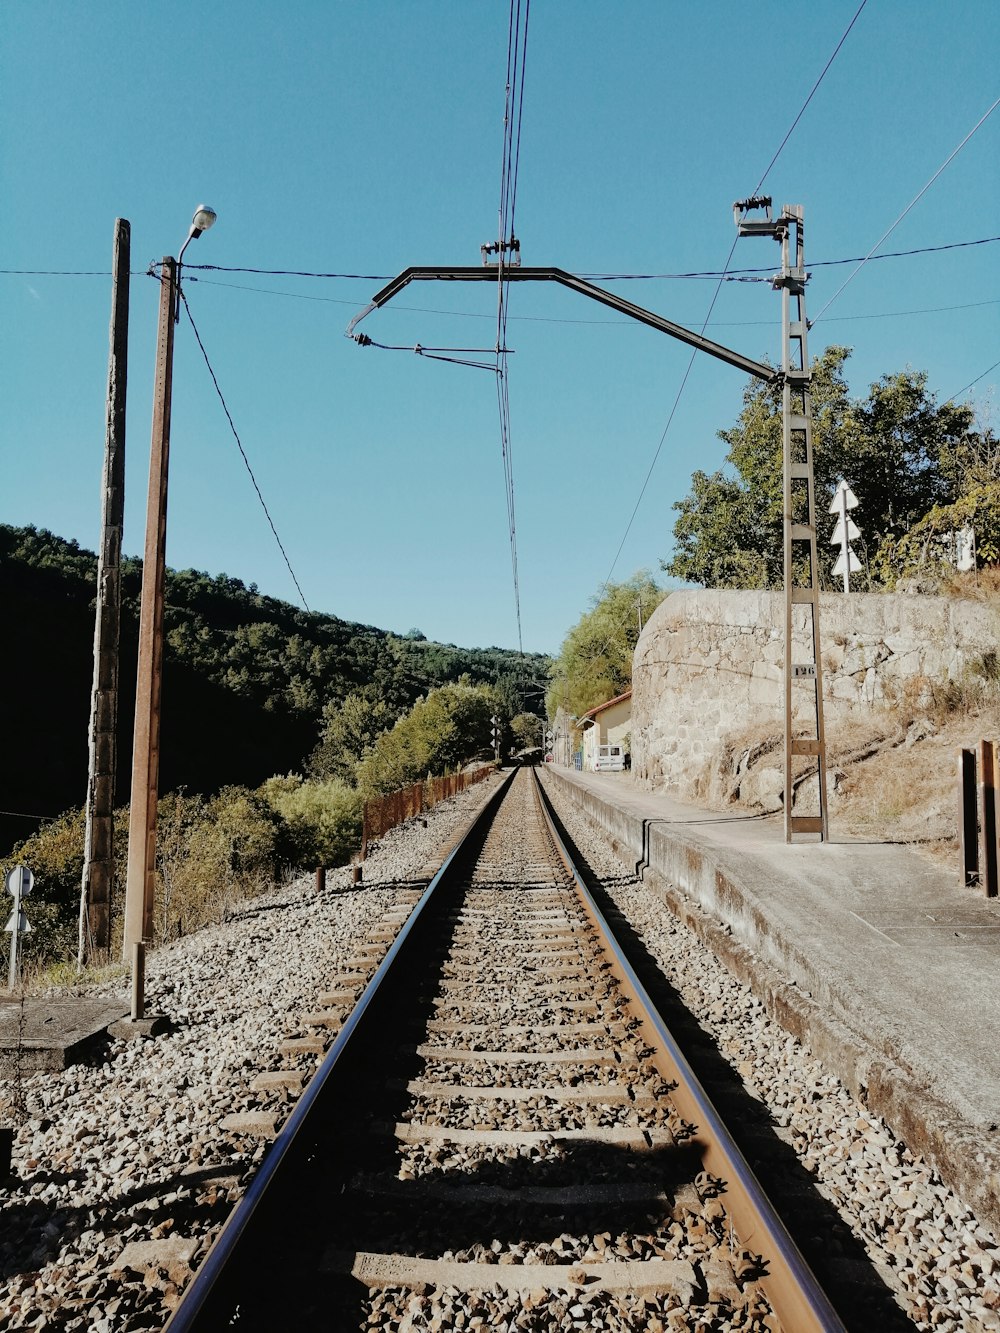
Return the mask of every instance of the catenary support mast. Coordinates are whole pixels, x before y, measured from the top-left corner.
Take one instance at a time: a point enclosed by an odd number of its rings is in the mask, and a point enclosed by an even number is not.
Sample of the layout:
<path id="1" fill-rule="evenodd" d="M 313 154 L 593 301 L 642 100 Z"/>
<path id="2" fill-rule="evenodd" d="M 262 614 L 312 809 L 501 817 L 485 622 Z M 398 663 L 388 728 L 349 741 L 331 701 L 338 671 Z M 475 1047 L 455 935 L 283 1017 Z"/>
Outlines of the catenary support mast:
<path id="1" fill-rule="evenodd" d="M 781 244 L 781 273 L 772 280 L 782 299 L 782 381 L 784 649 L 784 811 L 785 839 L 790 843 L 795 833 L 828 835 L 827 776 L 823 709 L 820 619 L 810 373 L 807 342 L 808 326 L 805 305 L 804 225 L 802 205 L 784 205 L 777 219 L 771 217 L 771 198 L 763 197 L 739 201 L 733 206 L 740 235 L 770 236 Z M 796 773 L 795 758 L 814 762 L 815 806 L 809 813 L 793 814 L 794 790 L 808 779 Z M 747 218 L 748 211 L 764 210 L 764 218 Z M 811 696 L 804 707 L 799 707 L 804 692 Z"/>
<path id="2" fill-rule="evenodd" d="M 553 281 L 771 384 L 782 384 L 783 452 L 783 521 L 785 629 L 784 667 L 785 839 L 790 842 L 796 833 L 828 836 L 825 742 L 823 716 L 813 452 L 803 249 L 803 206 L 785 204 L 778 219 L 772 219 L 770 197 L 758 197 L 734 203 L 734 216 L 740 236 L 767 236 L 782 243 L 782 272 L 771 281 L 782 294 L 782 367 L 777 371 L 563 270 L 549 267 L 512 267 L 504 270 L 504 281 Z M 372 340 L 354 331 L 359 323 L 414 281 L 495 281 L 495 266 L 416 266 L 408 268 L 380 290 L 349 324 L 346 335 L 365 347 Z M 796 775 L 795 757 L 814 759 L 817 790 L 816 812 L 792 815 L 795 787 L 804 785 L 809 773 Z M 805 725 L 796 706 L 804 688 L 812 692 L 811 721 Z M 803 615 L 805 645 L 794 647 Z M 756 210 L 764 210 L 764 218 L 747 216 Z"/>

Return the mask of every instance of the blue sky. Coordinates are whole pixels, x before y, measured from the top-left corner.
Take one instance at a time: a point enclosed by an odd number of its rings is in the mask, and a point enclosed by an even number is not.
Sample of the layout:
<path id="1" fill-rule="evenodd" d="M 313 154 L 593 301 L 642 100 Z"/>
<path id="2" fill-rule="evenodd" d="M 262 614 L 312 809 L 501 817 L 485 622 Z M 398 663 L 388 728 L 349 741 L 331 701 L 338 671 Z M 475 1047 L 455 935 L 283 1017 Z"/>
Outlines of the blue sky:
<path id="1" fill-rule="evenodd" d="M 502 0 L 384 0 L 277 3 L 6 0 L 1 15 L 3 269 L 109 270 L 115 216 L 133 224 L 126 550 L 142 551 L 158 284 L 143 274 L 151 261 L 179 250 L 196 203 L 212 204 L 220 220 L 185 256 L 193 264 L 365 274 L 372 279 L 310 279 L 187 270 L 186 294 L 257 478 L 311 608 L 463 645 L 517 645 L 494 375 L 352 344 L 342 331 L 387 277 L 412 264 L 478 264 L 480 244 L 496 239 L 509 8 Z M 860 2 L 669 3 L 665 0 L 533 0 L 530 12 L 516 222 L 524 262 L 583 273 L 670 273 L 721 268 L 732 242 L 731 201 L 752 191 Z M 553 651 L 608 575 L 688 363 L 685 347 L 568 292 L 535 284 L 511 289 L 509 330 L 512 442 L 524 648 Z M 865 255 L 999 94 L 1000 7 L 992 0 L 870 0 L 765 184 L 777 201 L 805 204 L 807 262 Z M 1 276 L 0 281 L 0 428 L 5 462 L 0 521 L 45 527 L 97 547 L 111 285 L 106 277 Z M 859 396 L 882 372 L 922 368 L 942 401 L 1000 358 L 1000 243 L 868 264 L 811 333 L 812 354 L 831 341 L 852 346 L 849 381 Z M 176 349 L 167 561 L 231 575 L 293 602 L 296 596 L 185 320 Z M 672 503 L 687 492 L 692 469 L 718 467 L 725 452 L 715 433 L 735 420 L 745 377 L 699 355 L 613 575 L 621 578 L 671 553 Z M 886 251 L 1000 236 L 1000 108 L 890 236 Z M 496 335 L 492 286 L 414 285 L 361 327 L 381 343 L 491 347 Z M 725 284 L 708 334 L 755 358 L 778 357 L 779 300 L 766 284 Z M 676 321 L 701 327 L 715 285 L 709 281 L 656 279 L 607 285 Z M 816 267 L 808 292 L 809 314 L 817 313 L 851 269 Z M 744 268 L 777 262 L 773 242 L 742 240 L 733 263 Z M 996 429 L 996 369 L 969 393 Z"/>

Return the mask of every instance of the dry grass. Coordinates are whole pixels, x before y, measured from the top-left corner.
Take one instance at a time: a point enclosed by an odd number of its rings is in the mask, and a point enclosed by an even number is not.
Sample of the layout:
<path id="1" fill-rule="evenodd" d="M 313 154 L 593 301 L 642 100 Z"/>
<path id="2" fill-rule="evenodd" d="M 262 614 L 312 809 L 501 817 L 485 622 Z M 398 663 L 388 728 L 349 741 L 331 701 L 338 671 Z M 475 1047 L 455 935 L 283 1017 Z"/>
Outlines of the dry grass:
<path id="1" fill-rule="evenodd" d="M 836 836 L 910 843 L 936 856 L 954 857 L 957 837 L 957 749 L 974 746 L 981 738 L 1000 739 L 1000 706 L 993 683 L 972 681 L 941 692 L 933 708 L 916 715 L 904 705 L 829 729 L 827 736 L 830 820 Z M 732 771 L 741 754 L 751 751 L 750 773 L 758 763 L 773 766 L 781 764 L 781 735 L 774 728 L 759 728 L 735 741 L 724 764 L 729 791 L 721 783 L 716 804 L 744 805 L 730 794 L 742 781 Z M 814 783 L 803 783 L 796 808 L 808 814 Z"/>

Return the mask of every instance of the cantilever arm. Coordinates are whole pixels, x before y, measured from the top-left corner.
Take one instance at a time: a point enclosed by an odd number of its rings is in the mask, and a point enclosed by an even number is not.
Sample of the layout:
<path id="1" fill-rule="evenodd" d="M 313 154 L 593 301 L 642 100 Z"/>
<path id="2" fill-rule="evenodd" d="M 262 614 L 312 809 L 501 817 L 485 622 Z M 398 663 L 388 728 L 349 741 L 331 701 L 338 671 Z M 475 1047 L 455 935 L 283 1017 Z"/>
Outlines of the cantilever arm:
<path id="1" fill-rule="evenodd" d="M 751 359 L 703 336 L 558 268 L 540 267 L 503 267 L 503 281 L 553 281 L 708 354 L 768 383 L 781 381 L 783 372 Z M 410 267 L 377 292 L 368 305 L 353 318 L 346 331 L 346 336 L 353 337 L 356 326 L 372 311 L 382 307 L 411 282 L 432 280 L 455 281 L 498 281 L 497 267 L 477 266 L 456 267 Z"/>

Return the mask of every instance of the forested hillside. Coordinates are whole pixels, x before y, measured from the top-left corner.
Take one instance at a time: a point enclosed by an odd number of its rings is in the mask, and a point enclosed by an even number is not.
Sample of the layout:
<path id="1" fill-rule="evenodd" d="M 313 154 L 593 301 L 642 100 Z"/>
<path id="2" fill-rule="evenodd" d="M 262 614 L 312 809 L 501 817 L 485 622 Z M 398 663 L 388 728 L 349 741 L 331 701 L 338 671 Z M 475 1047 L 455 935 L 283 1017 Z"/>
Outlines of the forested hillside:
<path id="1" fill-rule="evenodd" d="M 307 613 L 229 577 L 189 570 L 167 573 L 160 789 L 210 793 L 231 782 L 254 786 L 275 773 L 300 770 L 319 739 L 323 706 L 369 684 L 385 700 L 393 720 L 429 688 L 468 675 L 472 683 L 500 683 L 514 706 L 520 685 L 544 680 L 549 659 L 500 649 L 464 649 L 425 640 L 414 632 L 405 637 L 319 613 Z M 38 825 L 9 813 L 52 816 L 84 800 L 86 785 L 86 741 L 93 662 L 96 555 L 45 530 L 0 525 L 0 596 L 5 634 L 2 652 L 4 762 L 0 782 L 0 847 L 6 848 Z M 124 561 L 118 802 L 127 802 L 142 561 Z"/>

